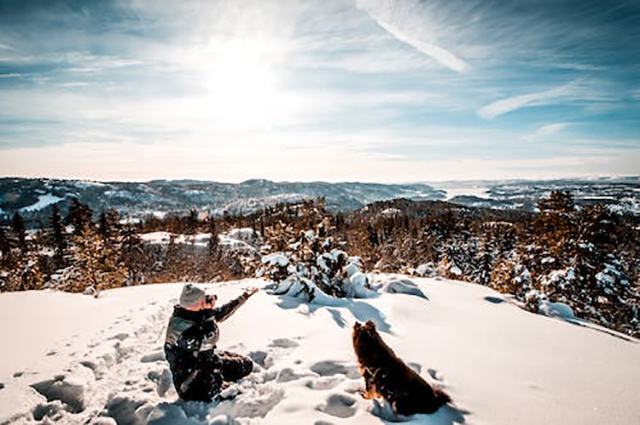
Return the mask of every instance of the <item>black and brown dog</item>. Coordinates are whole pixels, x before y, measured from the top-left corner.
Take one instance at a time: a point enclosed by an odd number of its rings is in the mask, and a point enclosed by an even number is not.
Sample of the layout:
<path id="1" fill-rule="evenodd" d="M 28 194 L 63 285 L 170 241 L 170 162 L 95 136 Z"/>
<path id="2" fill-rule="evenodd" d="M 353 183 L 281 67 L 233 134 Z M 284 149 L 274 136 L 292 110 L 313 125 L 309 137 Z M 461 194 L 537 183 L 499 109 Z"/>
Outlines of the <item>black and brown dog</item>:
<path id="1" fill-rule="evenodd" d="M 366 392 L 362 395 L 366 398 L 385 398 L 397 414 L 408 415 L 419 413 L 434 413 L 442 406 L 450 402 L 450 398 L 445 392 L 438 388 L 434 388 L 417 373 L 406 365 L 381 338 L 373 321 L 369 320 L 365 325 L 356 322 L 353 329 L 353 346 L 358 359 L 359 369 L 365 380 Z"/>

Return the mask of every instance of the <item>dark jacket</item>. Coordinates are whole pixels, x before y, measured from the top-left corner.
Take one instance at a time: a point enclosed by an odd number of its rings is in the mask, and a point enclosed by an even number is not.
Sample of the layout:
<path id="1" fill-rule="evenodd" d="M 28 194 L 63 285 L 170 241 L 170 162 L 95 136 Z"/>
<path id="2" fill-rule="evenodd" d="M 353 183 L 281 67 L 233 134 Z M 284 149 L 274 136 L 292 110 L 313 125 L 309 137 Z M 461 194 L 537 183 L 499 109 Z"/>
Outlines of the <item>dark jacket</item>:
<path id="1" fill-rule="evenodd" d="M 183 308 L 178 305 L 174 307 L 174 311 L 167 329 L 164 349 L 166 358 L 169 363 L 173 378 L 174 384 L 179 395 L 185 399 L 195 399 L 210 400 L 212 396 L 218 393 L 222 384 L 221 361 L 214 351 L 219 338 L 219 330 L 217 323 L 225 320 L 230 316 L 248 299 L 244 294 L 239 297 L 218 308 L 192 311 Z"/>

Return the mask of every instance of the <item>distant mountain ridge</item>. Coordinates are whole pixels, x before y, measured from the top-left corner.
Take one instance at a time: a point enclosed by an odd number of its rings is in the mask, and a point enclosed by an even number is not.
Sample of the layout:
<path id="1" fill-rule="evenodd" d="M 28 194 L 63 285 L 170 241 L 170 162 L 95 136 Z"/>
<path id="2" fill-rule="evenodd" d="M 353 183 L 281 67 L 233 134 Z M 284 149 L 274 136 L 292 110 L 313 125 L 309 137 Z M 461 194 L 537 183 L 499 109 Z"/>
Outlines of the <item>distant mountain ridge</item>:
<path id="1" fill-rule="evenodd" d="M 352 211 L 372 202 L 397 198 L 422 199 L 445 199 L 446 192 L 424 184 L 385 184 L 352 182 L 338 183 L 314 182 L 276 182 L 260 179 L 252 179 L 238 184 L 189 180 L 168 181 L 158 180 L 147 182 L 103 182 L 80 180 L 1 178 L 0 183 L 0 215 L 10 216 L 17 212 L 31 220 L 44 220 L 50 211 L 52 205 L 57 203 L 62 211 L 66 210 L 72 198 L 76 197 L 83 203 L 87 204 L 96 212 L 114 207 L 122 215 L 137 219 L 151 213 L 183 213 L 193 208 L 220 216 L 226 212 L 232 214 L 246 214 L 266 206 L 324 197 L 328 209 L 332 211 Z"/>
<path id="2" fill-rule="evenodd" d="M 227 183 L 193 180 L 155 180 L 147 182 L 104 182 L 85 180 L 69 180 L 42 178 L 0 178 L 0 218 L 6 220 L 17 211 L 32 223 L 45 222 L 54 203 L 65 213 L 73 197 L 90 206 L 96 213 L 113 207 L 124 217 L 138 219 L 148 214 L 185 213 L 193 208 L 208 214 L 248 214 L 278 203 L 291 203 L 324 196 L 329 211 L 353 211 L 372 203 L 401 198 L 417 201 L 426 200 L 443 200 L 470 207 L 534 211 L 537 202 L 554 190 L 570 191 L 578 204 L 603 203 L 620 212 L 640 215 L 640 176 L 615 178 L 583 179 L 477 181 L 399 184 L 348 182 L 333 183 L 323 182 L 276 182 L 264 179 L 253 179 L 238 183 Z"/>

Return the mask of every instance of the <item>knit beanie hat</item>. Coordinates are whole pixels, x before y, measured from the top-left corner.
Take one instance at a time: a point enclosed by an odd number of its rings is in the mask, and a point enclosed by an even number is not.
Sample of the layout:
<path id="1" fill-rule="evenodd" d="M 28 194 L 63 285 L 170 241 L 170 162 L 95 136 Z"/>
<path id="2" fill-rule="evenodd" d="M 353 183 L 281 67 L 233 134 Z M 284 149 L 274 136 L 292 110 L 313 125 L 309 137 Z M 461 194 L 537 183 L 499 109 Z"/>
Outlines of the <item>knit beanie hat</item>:
<path id="1" fill-rule="evenodd" d="M 181 307 L 186 308 L 192 307 L 200 303 L 205 296 L 205 292 L 201 289 L 191 284 L 186 284 L 183 288 L 180 299 L 179 303 Z"/>

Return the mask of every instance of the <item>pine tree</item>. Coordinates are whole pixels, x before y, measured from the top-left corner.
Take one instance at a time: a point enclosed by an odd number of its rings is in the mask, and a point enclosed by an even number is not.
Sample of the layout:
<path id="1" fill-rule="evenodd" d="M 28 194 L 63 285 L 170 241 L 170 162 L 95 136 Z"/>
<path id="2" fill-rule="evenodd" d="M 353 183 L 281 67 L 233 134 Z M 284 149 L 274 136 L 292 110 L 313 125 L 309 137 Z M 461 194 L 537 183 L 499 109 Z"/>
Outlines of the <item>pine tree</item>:
<path id="1" fill-rule="evenodd" d="M 104 240 L 109 241 L 112 239 L 117 237 L 120 230 L 120 219 L 119 215 L 117 211 L 113 209 L 109 209 L 109 210 L 101 212 L 98 222 L 98 233 L 102 236 Z"/>
<path id="2" fill-rule="evenodd" d="M 104 289 L 119 287 L 124 283 L 128 275 L 126 267 L 120 260 L 117 254 L 109 245 L 105 244 L 101 236 L 88 228 L 80 235 L 74 237 L 71 266 L 65 272 L 64 279 L 61 283 L 62 289 L 72 292 L 81 292 L 90 287 L 99 292 Z"/>
<path id="3" fill-rule="evenodd" d="M 368 241 L 370 246 L 374 249 L 378 247 L 380 243 L 377 230 L 375 229 L 371 223 L 370 222 L 367 226 Z"/>
<path id="4" fill-rule="evenodd" d="M 211 216 L 208 221 L 208 232 L 210 236 L 208 247 L 208 252 L 210 257 L 214 258 L 218 255 L 219 251 L 219 233 L 215 218 Z"/>
<path id="5" fill-rule="evenodd" d="M 191 208 L 189 213 L 185 220 L 185 234 L 192 235 L 196 233 L 198 229 L 198 222 L 199 224 L 198 216 L 198 212 L 195 208 Z"/>
<path id="6" fill-rule="evenodd" d="M 548 198 L 542 199 L 538 204 L 538 208 L 541 212 L 534 221 L 533 226 L 534 234 L 540 244 L 549 249 L 552 255 L 562 257 L 575 252 L 575 240 L 574 236 L 576 217 L 576 210 L 572 195 L 568 192 L 557 191 L 553 191 Z"/>
<path id="7" fill-rule="evenodd" d="M 71 224 L 74 229 L 73 231 L 74 235 L 78 236 L 82 235 L 85 230 L 92 227 L 92 221 L 93 211 L 89 206 L 81 203 L 76 197 L 72 198 L 67 219 L 67 223 Z"/>
<path id="8" fill-rule="evenodd" d="M 12 224 L 12 229 L 15 236 L 18 248 L 20 248 L 21 254 L 23 255 L 26 253 L 27 249 L 26 234 L 26 230 L 24 222 L 21 215 L 17 212 L 13 215 Z"/>
<path id="9" fill-rule="evenodd" d="M 145 280 L 143 272 L 146 256 L 141 238 L 139 236 L 134 226 L 130 224 L 127 224 L 122 227 L 121 234 L 122 238 L 121 249 L 122 260 L 129 271 L 130 277 L 130 281 L 134 283 L 143 283 Z"/>
<path id="10" fill-rule="evenodd" d="M 11 261 L 11 242 L 4 228 L 0 227 L 0 253 L 2 256 L 0 263 L 0 266 L 5 266 L 5 267 L 9 265 Z"/>
<path id="11" fill-rule="evenodd" d="M 5 283 L 6 286 L 5 290 L 13 291 L 30 290 L 40 289 L 44 281 L 44 278 L 39 266 L 37 256 L 33 253 L 26 253 L 18 259 L 10 270 Z"/>
<path id="12" fill-rule="evenodd" d="M 484 237 L 474 260 L 476 266 L 473 277 L 473 281 L 482 285 L 489 285 L 491 278 L 491 274 L 495 260 L 494 255 L 494 250 L 490 240 Z"/>
<path id="13" fill-rule="evenodd" d="M 51 242 L 54 247 L 55 253 L 55 257 L 54 259 L 57 267 L 64 267 L 65 263 L 65 257 L 67 249 L 67 245 L 61 215 L 57 204 L 54 204 L 52 208 L 50 219 L 51 233 Z"/>

